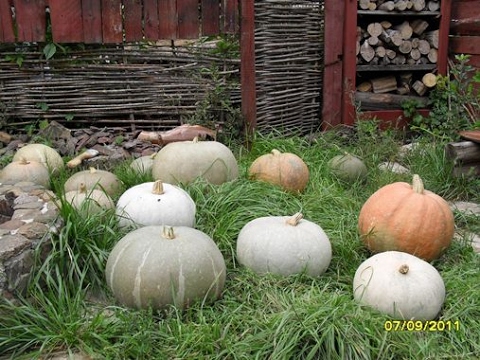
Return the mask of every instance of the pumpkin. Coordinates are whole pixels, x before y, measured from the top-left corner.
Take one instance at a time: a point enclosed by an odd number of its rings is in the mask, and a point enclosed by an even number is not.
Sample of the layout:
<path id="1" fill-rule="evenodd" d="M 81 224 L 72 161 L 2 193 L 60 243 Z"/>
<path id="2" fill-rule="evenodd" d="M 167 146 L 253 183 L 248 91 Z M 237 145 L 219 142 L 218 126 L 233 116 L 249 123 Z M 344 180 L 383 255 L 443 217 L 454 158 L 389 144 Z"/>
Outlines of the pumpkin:
<path id="1" fill-rule="evenodd" d="M 445 287 L 442 277 L 431 264 L 413 255 L 404 252 L 392 251 L 387 251 L 372 256 L 363 262 L 356 271 L 353 281 L 353 288 L 354 298 L 358 303 L 368 306 L 397 319 L 432 320 L 438 315 L 444 303 L 445 297 Z"/>
<path id="2" fill-rule="evenodd" d="M 78 190 L 69 191 L 65 193 L 65 200 L 72 205 L 72 207 L 83 213 L 88 214 L 93 214 L 98 213 L 107 209 L 114 209 L 115 205 L 112 199 L 103 191 L 99 189 L 88 189 L 84 184 L 80 184 Z"/>
<path id="3" fill-rule="evenodd" d="M 290 153 L 282 153 L 275 149 L 269 154 L 265 154 L 260 156 L 254 160 L 249 169 L 249 178 L 266 182 L 279 186 L 288 191 L 297 192 L 303 191 L 307 184 L 309 179 L 309 169 L 303 160 L 297 155 Z"/>
<path id="4" fill-rule="evenodd" d="M 154 153 L 154 154 L 146 156 L 142 156 L 133 160 L 130 164 L 130 167 L 135 173 L 143 175 L 144 174 L 151 174 L 152 167 L 153 165 L 153 161 L 156 155 L 156 153 Z"/>
<path id="5" fill-rule="evenodd" d="M 116 211 L 120 227 L 139 225 L 140 226 L 153 225 L 188 226 L 193 227 L 195 222 L 196 207 L 194 202 L 188 193 L 179 187 L 170 184 L 162 183 L 159 179 L 155 182 L 149 182 L 137 185 L 125 191 L 117 201 Z"/>
<path id="6" fill-rule="evenodd" d="M 298 213 L 293 216 L 268 216 L 255 219 L 247 223 L 241 230 L 237 238 L 236 252 L 239 263 L 259 274 L 271 273 L 284 276 L 303 273 L 312 276 L 318 276 L 324 273 L 329 266 L 332 256 L 331 244 L 328 237 L 320 226 L 310 221 L 303 219 L 302 213 Z"/>
<path id="7" fill-rule="evenodd" d="M 106 266 L 106 281 L 118 302 L 127 307 L 161 309 L 171 305 L 181 308 L 187 307 L 196 301 L 209 301 L 217 299 L 221 294 L 224 286 L 226 275 L 226 268 L 224 258 L 214 241 L 204 233 L 196 229 L 182 226 L 172 227 L 153 225 L 139 228 L 128 233 L 116 244 L 109 255 Z"/>
<path id="8" fill-rule="evenodd" d="M 97 188 L 107 193 L 108 195 L 113 196 L 117 195 L 122 190 L 122 183 L 115 174 L 105 170 L 96 169 L 92 167 L 87 170 L 83 170 L 75 173 L 66 180 L 64 187 L 65 192 L 76 191 L 82 183 L 87 189 Z"/>
<path id="9" fill-rule="evenodd" d="M 214 141 L 199 141 L 195 139 L 192 141 L 182 141 L 170 143 L 161 148 L 155 157 L 152 167 L 152 175 L 155 180 L 162 180 L 163 182 L 175 185 L 181 183 L 185 184 L 190 183 L 200 177 L 213 184 L 218 185 L 236 179 L 239 173 L 237 161 L 230 149 L 221 143 Z"/>
<path id="10" fill-rule="evenodd" d="M 357 157 L 348 153 L 344 153 L 346 154 L 334 156 L 328 163 L 328 164 L 333 174 L 341 180 L 348 182 L 353 182 L 358 180 L 362 180 L 366 179 L 368 172 L 367 168 L 363 161 Z"/>
<path id="11" fill-rule="evenodd" d="M 60 154 L 54 149 L 44 144 L 40 144 L 32 143 L 18 149 L 14 155 L 12 161 L 18 161 L 22 158 L 29 160 L 35 161 L 43 164 L 49 171 L 49 172 L 56 173 L 64 169 L 65 165 L 63 160 Z"/>
<path id="12" fill-rule="evenodd" d="M 3 168 L 0 174 L 0 182 L 13 184 L 28 181 L 35 183 L 49 189 L 50 187 L 50 175 L 48 170 L 42 163 L 24 158 L 21 158 L 17 161 L 12 161 Z"/>
<path id="13" fill-rule="evenodd" d="M 362 240 L 371 251 L 378 252 L 392 250 L 403 251 L 417 256 L 427 261 L 435 260 L 450 246 L 454 232 L 454 216 L 448 204 L 442 197 L 425 189 L 421 178 L 414 174 L 412 184 L 404 182 L 396 182 L 385 186 L 376 191 L 363 205 L 360 211 L 358 222 L 358 227 Z"/>

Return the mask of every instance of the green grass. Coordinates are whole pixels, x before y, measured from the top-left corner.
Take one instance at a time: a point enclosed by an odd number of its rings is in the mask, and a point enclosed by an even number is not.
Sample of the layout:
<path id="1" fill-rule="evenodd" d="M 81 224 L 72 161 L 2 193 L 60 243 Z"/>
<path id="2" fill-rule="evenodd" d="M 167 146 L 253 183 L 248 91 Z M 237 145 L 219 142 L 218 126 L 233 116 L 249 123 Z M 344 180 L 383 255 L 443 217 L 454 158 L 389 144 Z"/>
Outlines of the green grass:
<path id="1" fill-rule="evenodd" d="M 215 239 L 227 263 L 227 280 L 222 298 L 212 304 L 196 304 L 182 312 L 172 307 L 160 312 L 128 309 L 118 306 L 105 285 L 104 266 L 110 250 L 124 234 L 117 226 L 113 211 L 94 217 L 82 217 L 66 204 L 61 208 L 65 226 L 52 243 L 52 250 L 47 260 L 36 264 L 35 276 L 25 298 L 15 301 L 2 300 L 0 304 L 0 353 L 7 358 L 22 359 L 41 358 L 61 350 L 72 353 L 80 352 L 99 359 L 418 359 L 475 359 L 480 357 L 480 313 L 478 287 L 480 280 L 480 255 L 474 253 L 467 241 L 456 241 L 441 258 L 432 263 L 440 272 L 445 281 L 447 297 L 439 319 L 446 321 L 458 321 L 459 328 L 446 331 L 385 331 L 384 324 L 389 318 L 353 302 L 352 281 L 356 268 L 370 255 L 361 242 L 356 228 L 359 210 L 366 199 L 378 188 L 393 181 L 409 181 L 410 176 L 384 173 L 375 168 L 379 162 L 397 159 L 394 149 L 400 139 L 391 133 L 378 133 L 366 126 L 354 143 L 343 142 L 327 133 L 312 143 L 297 137 L 282 139 L 275 136 L 255 136 L 251 150 L 237 149 L 240 168 L 240 179 L 218 186 L 211 185 L 199 180 L 185 187 L 197 204 L 197 227 Z M 292 215 L 298 211 L 324 229 L 332 242 L 333 258 L 327 272 L 319 278 L 297 275 L 284 278 L 272 275 L 259 276 L 238 264 L 235 258 L 236 237 L 245 223 L 258 217 L 273 215 Z M 426 188 L 440 194 L 449 200 L 458 199 L 480 202 L 479 179 L 455 179 L 450 175 L 451 165 L 444 159 L 442 145 L 425 145 L 401 161 L 424 179 Z M 258 156 L 274 149 L 299 154 L 310 168 L 310 182 L 302 194 L 287 193 L 272 185 L 247 179 L 248 166 Z M 327 168 L 328 159 L 347 150 L 363 159 L 370 169 L 367 181 L 350 184 L 340 182 Z M 479 232 L 479 217 L 455 213 L 456 226 Z M 133 177 L 127 166 L 121 165 L 114 170 L 127 187 L 150 179 Z"/>

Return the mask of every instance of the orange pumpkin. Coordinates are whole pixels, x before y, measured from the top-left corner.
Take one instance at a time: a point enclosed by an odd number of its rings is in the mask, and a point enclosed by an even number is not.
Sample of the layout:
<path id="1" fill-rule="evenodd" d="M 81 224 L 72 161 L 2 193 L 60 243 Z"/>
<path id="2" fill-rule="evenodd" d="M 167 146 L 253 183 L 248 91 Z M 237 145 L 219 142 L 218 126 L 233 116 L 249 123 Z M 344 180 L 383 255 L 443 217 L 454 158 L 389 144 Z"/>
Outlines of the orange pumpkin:
<path id="1" fill-rule="evenodd" d="M 307 184 L 309 179 L 309 169 L 303 160 L 297 155 L 290 153 L 281 153 L 280 151 L 273 149 L 270 154 L 266 154 L 259 157 L 252 163 L 249 169 L 249 178 L 267 182 L 281 187 L 288 191 L 297 192 L 303 191 Z"/>
<path id="2" fill-rule="evenodd" d="M 454 216 L 447 202 L 440 196 L 430 191 L 424 189 L 423 183 L 419 175 L 414 175 L 412 183 L 398 182 L 387 185 L 379 189 L 364 203 L 359 215 L 358 226 L 361 237 L 366 246 L 373 252 L 394 251 L 402 251 L 414 255 L 427 261 L 436 259 L 450 246 L 454 232 Z"/>

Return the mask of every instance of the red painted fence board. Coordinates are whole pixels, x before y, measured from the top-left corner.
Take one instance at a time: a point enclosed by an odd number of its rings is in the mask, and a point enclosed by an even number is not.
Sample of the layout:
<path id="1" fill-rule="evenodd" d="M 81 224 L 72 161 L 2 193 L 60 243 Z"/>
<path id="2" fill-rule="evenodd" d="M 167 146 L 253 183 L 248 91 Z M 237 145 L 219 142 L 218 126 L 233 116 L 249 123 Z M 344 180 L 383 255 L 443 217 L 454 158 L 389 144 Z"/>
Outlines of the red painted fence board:
<path id="1" fill-rule="evenodd" d="M 44 0 L 14 0 L 15 13 L 16 19 L 18 36 L 17 37 L 17 41 L 24 42 L 45 41 L 46 27 L 46 20 L 45 11 L 46 5 Z"/>
<path id="2" fill-rule="evenodd" d="M 219 33 L 219 22 L 220 8 L 218 0 L 201 0 L 201 9 L 202 31 L 203 35 L 214 35 Z"/>
<path id="3" fill-rule="evenodd" d="M 125 38 L 126 42 L 139 41 L 143 39 L 142 18 L 142 0 L 124 0 L 124 24 Z"/>
<path id="4" fill-rule="evenodd" d="M 153 41 L 165 39 L 193 39 L 202 36 L 217 35 L 221 33 L 239 33 L 239 0 L 0 0 L 0 42 L 46 42 L 47 17 L 50 16 L 53 41 L 59 43 L 117 43 L 147 40 Z"/>
<path id="5" fill-rule="evenodd" d="M 123 41 L 122 16 L 122 0 L 102 0 L 102 35 L 104 43 L 120 43 Z"/>
<path id="6" fill-rule="evenodd" d="M 82 0 L 49 0 L 50 15 L 52 30 L 53 42 L 84 42 L 83 30 L 82 9 Z"/>
<path id="7" fill-rule="evenodd" d="M 154 40 L 158 39 L 159 29 L 159 14 L 157 5 L 157 1 L 145 1 L 143 5 L 144 29 L 144 35 L 147 40 Z"/>
<path id="8" fill-rule="evenodd" d="M 159 37 L 166 39 L 177 39 L 177 0 L 159 0 L 158 4 L 159 24 Z"/>
<path id="9" fill-rule="evenodd" d="M 0 4 L 0 42 L 10 43 L 15 41 L 14 27 L 13 22 L 11 9 L 11 5 L 6 1 L 1 1 Z"/>
<path id="10" fill-rule="evenodd" d="M 83 15 L 82 17 L 83 25 L 84 43 L 102 43 L 102 28 L 101 5 L 100 0 L 82 0 L 82 10 Z"/>
<path id="11" fill-rule="evenodd" d="M 198 38 L 199 32 L 199 9 L 197 0 L 177 0 L 177 9 L 178 31 L 178 37 L 182 39 L 193 39 Z"/>

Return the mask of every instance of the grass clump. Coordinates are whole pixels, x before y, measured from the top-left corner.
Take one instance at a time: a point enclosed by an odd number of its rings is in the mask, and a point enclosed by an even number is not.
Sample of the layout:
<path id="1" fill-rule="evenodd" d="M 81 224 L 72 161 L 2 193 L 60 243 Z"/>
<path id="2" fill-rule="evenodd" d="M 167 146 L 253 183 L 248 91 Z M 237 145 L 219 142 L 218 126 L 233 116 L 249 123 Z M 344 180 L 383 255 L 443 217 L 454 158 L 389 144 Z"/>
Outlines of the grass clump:
<path id="1" fill-rule="evenodd" d="M 35 264 L 35 274 L 27 294 L 19 300 L 0 300 L 0 353 L 7 358 L 44 358 L 59 352 L 84 354 L 101 359 L 266 359 L 477 359 L 480 355 L 478 285 L 480 278 L 480 258 L 466 241 L 455 241 L 444 255 L 433 263 L 444 279 L 448 296 L 438 320 L 458 322 L 458 328 L 442 331 L 386 331 L 384 325 L 389 318 L 354 302 L 352 284 L 355 269 L 370 255 L 361 242 L 357 230 L 358 213 L 365 200 L 380 187 L 394 181 L 410 181 L 410 175 L 386 173 L 376 169 L 380 162 L 399 158 L 392 149 L 403 141 L 395 134 L 375 131 L 373 124 L 364 124 L 366 128 L 355 142 L 343 142 L 326 133 L 311 141 L 298 137 L 284 139 L 271 135 L 254 137 L 250 151 L 237 150 L 241 176 L 237 180 L 217 186 L 198 180 L 184 187 L 197 205 L 197 228 L 214 238 L 226 260 L 227 276 L 223 297 L 211 305 L 197 303 L 182 311 L 172 307 L 161 311 L 128 309 L 118 306 L 105 285 L 104 266 L 110 250 L 124 234 L 117 226 L 114 212 L 107 211 L 100 216 L 82 217 L 62 202 L 61 214 L 65 225 L 50 243 L 51 249 L 46 260 Z M 242 227 L 249 221 L 261 216 L 292 215 L 298 211 L 324 229 L 332 242 L 333 258 L 327 271 L 318 279 L 301 274 L 287 277 L 255 274 L 237 263 L 235 257 L 236 239 Z M 424 144 L 401 160 L 411 171 L 421 174 L 427 188 L 450 200 L 461 199 L 479 202 L 478 179 L 453 179 L 448 163 L 436 143 Z M 247 179 L 248 168 L 254 159 L 274 149 L 300 155 L 310 169 L 310 180 L 305 191 L 299 194 L 285 192 L 276 186 Z M 329 171 L 328 160 L 345 151 L 360 156 L 370 169 L 367 180 L 350 183 L 341 182 Z M 478 233 L 478 217 L 455 213 L 456 225 Z M 135 178 L 124 165 L 114 169 L 127 188 L 151 178 Z M 368 146 L 368 137 L 374 138 L 375 147 Z"/>

